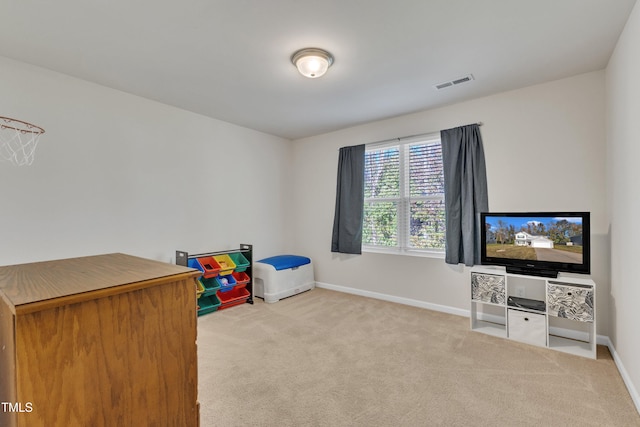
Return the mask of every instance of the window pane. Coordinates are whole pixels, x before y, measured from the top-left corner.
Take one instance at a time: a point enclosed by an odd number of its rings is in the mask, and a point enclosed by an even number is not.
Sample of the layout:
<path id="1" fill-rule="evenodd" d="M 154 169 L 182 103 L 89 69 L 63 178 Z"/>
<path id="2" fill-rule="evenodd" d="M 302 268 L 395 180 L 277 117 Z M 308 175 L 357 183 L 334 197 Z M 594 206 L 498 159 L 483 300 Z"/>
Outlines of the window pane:
<path id="1" fill-rule="evenodd" d="M 410 204 L 410 247 L 415 248 L 421 248 L 440 249 L 444 250 L 445 246 L 445 211 L 444 200 L 430 200 L 428 201 L 412 201 Z"/>
<path id="2" fill-rule="evenodd" d="M 422 144 L 417 144 L 409 146 L 409 192 L 410 196 L 444 195 L 444 179 L 442 158 L 441 145 L 438 141 L 438 143 Z"/>
<path id="3" fill-rule="evenodd" d="M 371 146 L 365 153 L 365 195 L 363 241 L 364 245 L 403 251 L 409 249 L 443 251 L 445 226 L 444 209 L 444 185 L 441 143 L 437 134 L 425 135 L 425 139 L 393 143 L 387 146 Z"/>
<path id="4" fill-rule="evenodd" d="M 397 233 L 397 203 L 393 202 L 373 202 L 364 204 L 363 244 L 370 245 L 393 247 L 398 246 Z"/>
<path id="5" fill-rule="evenodd" d="M 392 147 L 373 151 L 369 151 L 365 153 L 365 198 L 376 198 L 395 197 L 399 196 L 399 178 L 399 147 Z"/>

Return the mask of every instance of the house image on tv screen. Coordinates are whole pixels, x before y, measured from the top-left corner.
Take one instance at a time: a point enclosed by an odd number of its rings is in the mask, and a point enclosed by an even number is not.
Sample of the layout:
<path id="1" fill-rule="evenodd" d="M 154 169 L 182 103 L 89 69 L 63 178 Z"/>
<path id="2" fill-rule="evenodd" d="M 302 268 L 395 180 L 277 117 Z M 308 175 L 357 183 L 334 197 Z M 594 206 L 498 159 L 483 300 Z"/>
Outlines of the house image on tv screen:
<path id="1" fill-rule="evenodd" d="M 548 248 L 553 249 L 554 245 L 553 241 L 547 237 L 543 236 L 532 235 L 524 231 L 520 231 L 515 234 L 515 238 L 514 243 L 517 246 L 529 246 L 535 248 Z"/>

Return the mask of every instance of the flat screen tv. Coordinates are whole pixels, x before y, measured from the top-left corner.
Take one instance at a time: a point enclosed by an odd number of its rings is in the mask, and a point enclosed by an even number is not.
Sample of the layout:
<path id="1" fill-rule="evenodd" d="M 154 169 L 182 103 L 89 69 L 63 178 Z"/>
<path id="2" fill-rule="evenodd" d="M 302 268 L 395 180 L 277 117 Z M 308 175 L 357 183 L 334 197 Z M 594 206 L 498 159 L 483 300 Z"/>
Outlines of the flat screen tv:
<path id="1" fill-rule="evenodd" d="M 481 264 L 486 265 L 497 265 L 506 267 L 507 272 L 512 273 L 556 278 L 559 272 L 570 272 L 584 274 L 590 274 L 590 214 L 586 212 L 504 212 L 502 213 L 481 213 L 481 244 Z"/>

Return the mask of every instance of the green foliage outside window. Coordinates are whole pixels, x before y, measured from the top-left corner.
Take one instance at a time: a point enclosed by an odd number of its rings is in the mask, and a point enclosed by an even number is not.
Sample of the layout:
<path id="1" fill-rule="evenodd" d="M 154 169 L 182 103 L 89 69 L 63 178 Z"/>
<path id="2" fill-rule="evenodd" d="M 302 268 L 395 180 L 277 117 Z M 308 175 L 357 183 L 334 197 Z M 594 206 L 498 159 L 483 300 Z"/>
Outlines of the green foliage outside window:
<path id="1" fill-rule="evenodd" d="M 363 245 L 392 248 L 444 250 L 445 215 L 444 206 L 444 188 L 440 140 L 427 143 L 418 143 L 368 150 L 365 155 L 365 193 Z"/>

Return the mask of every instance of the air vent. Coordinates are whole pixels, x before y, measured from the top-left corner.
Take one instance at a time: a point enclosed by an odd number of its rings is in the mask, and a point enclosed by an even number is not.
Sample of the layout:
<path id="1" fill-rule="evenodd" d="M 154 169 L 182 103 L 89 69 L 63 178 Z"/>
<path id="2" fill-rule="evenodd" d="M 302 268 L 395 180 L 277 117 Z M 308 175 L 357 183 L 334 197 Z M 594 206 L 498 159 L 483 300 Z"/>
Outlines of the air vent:
<path id="1" fill-rule="evenodd" d="M 449 81 L 434 85 L 434 87 L 438 90 L 468 82 L 474 79 L 473 75 L 470 74 L 465 76 Z"/>
<path id="2" fill-rule="evenodd" d="M 445 82 L 447 83 L 442 83 L 435 86 L 438 89 L 443 89 L 447 87 L 449 87 L 453 85 L 453 82 Z"/>

